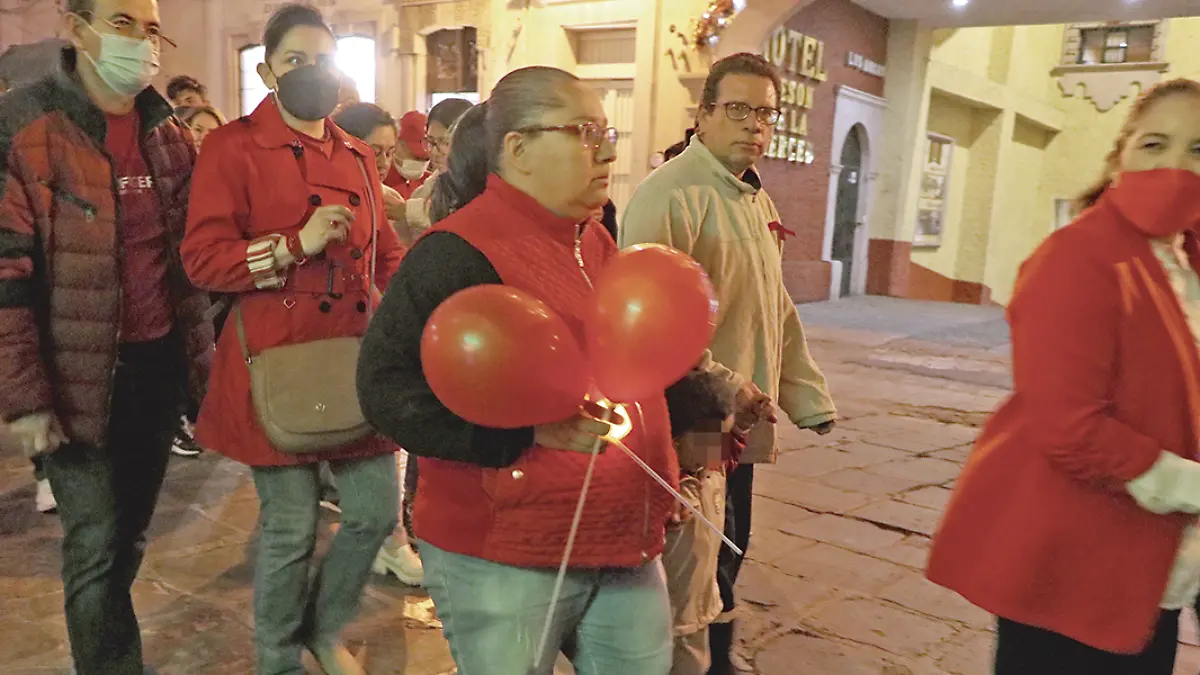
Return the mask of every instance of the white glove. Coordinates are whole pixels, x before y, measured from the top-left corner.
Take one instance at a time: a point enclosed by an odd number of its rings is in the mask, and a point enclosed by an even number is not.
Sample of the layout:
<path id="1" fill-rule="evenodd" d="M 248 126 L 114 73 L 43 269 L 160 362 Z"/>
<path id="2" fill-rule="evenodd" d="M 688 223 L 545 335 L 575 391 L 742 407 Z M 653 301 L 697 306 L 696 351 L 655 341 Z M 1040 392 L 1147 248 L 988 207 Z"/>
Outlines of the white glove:
<path id="1" fill-rule="evenodd" d="M 22 449 L 27 458 L 33 458 L 53 452 L 68 440 L 55 415 L 51 412 L 41 412 L 24 416 L 8 424 L 7 429 L 8 433 Z"/>
<path id="2" fill-rule="evenodd" d="M 1167 451 L 1163 451 L 1152 467 L 1143 474 L 1126 483 L 1126 489 L 1141 507 L 1153 513 L 1162 514 L 1177 512 L 1192 514 L 1200 514 L 1200 462 L 1193 461 Z"/>

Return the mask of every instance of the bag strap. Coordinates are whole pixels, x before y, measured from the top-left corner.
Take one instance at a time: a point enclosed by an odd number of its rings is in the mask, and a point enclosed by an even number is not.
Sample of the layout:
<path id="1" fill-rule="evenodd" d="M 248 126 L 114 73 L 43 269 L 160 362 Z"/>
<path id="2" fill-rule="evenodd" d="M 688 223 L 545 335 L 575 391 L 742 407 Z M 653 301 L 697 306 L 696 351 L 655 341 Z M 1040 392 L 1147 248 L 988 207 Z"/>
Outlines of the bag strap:
<path id="1" fill-rule="evenodd" d="M 362 174 L 367 195 L 368 209 L 371 216 L 371 238 L 370 242 L 371 254 L 369 274 L 369 285 L 367 289 L 367 317 L 369 323 L 374 313 L 374 297 L 377 267 L 378 237 L 378 223 L 376 210 L 375 197 L 364 162 L 361 156 L 355 153 L 356 160 Z M 253 357 L 249 353 L 241 307 L 241 301 L 234 301 L 233 308 L 236 330 L 240 347 L 244 361 L 248 364 L 252 363 Z"/>
<path id="2" fill-rule="evenodd" d="M 374 302 L 374 297 L 376 281 L 378 242 L 378 220 L 376 209 L 375 196 L 364 161 L 360 155 L 354 153 L 363 178 L 367 195 L 368 207 L 371 218 L 371 253 L 369 277 L 369 286 L 367 290 L 367 312 L 368 324 L 373 317 L 375 309 Z"/>

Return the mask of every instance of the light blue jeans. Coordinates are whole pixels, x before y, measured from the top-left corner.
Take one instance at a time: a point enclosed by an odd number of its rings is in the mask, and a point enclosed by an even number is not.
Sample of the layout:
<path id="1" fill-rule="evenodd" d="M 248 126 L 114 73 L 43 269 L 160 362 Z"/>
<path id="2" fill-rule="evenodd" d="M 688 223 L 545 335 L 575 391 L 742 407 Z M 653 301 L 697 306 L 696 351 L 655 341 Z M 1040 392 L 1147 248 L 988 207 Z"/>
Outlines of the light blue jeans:
<path id="1" fill-rule="evenodd" d="M 395 460 L 391 453 L 376 458 L 329 462 L 340 492 L 341 524 L 311 583 L 310 574 L 316 541 L 320 493 L 319 464 L 279 467 L 253 467 L 253 475 L 261 506 L 261 532 L 254 581 L 255 639 L 258 656 L 259 675 L 304 675 L 300 654 L 306 646 L 335 642 L 341 629 L 354 618 L 377 551 L 396 526 L 399 501 Z"/>
<path id="2" fill-rule="evenodd" d="M 555 581 L 556 570 L 514 567 L 445 551 L 421 541 L 426 586 L 433 598 L 460 675 L 551 675 L 556 657 L 566 642 L 574 643 L 573 664 L 578 675 L 667 675 L 672 665 L 671 610 L 660 560 L 636 569 L 569 570 L 555 611 L 548 644 L 539 664 L 535 653 Z"/>

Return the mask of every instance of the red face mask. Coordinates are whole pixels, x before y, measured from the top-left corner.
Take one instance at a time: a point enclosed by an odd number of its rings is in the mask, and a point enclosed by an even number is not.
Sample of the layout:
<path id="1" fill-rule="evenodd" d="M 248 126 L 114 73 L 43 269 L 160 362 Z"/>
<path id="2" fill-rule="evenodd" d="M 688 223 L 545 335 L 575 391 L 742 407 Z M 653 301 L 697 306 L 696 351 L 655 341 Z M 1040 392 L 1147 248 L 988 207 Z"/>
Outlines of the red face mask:
<path id="1" fill-rule="evenodd" d="M 1138 229 L 1151 238 L 1161 238 L 1200 227 L 1200 174 L 1180 169 L 1155 169 L 1147 171 L 1121 173 L 1115 183 L 1107 192 L 1108 197 L 1120 213 L 1132 222 Z"/>

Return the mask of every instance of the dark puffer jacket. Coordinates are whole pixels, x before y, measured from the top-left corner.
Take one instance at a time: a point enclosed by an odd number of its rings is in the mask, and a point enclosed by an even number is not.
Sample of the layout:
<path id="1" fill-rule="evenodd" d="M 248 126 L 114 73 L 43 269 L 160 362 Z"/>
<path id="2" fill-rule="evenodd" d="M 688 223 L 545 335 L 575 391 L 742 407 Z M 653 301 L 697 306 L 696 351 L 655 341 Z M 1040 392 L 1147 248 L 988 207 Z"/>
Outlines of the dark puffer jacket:
<path id="1" fill-rule="evenodd" d="M 10 421 L 34 412 L 54 410 L 71 439 L 103 446 L 108 420 L 112 377 L 116 361 L 121 312 L 120 253 L 116 223 L 117 199 L 112 167 L 104 143 L 107 126 L 105 114 L 90 101 L 74 77 L 75 53 L 69 48 L 63 51 L 63 67 L 58 74 L 0 96 L 0 421 Z M 177 253 L 183 237 L 195 151 L 187 134 L 162 96 L 149 88 L 137 96 L 136 105 L 142 124 L 142 150 L 154 182 L 167 235 L 168 284 L 176 329 L 185 336 L 189 359 L 189 394 L 197 400 L 203 395 L 212 348 L 212 325 L 204 319 L 209 299 L 189 283 Z"/>

